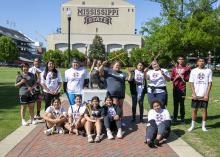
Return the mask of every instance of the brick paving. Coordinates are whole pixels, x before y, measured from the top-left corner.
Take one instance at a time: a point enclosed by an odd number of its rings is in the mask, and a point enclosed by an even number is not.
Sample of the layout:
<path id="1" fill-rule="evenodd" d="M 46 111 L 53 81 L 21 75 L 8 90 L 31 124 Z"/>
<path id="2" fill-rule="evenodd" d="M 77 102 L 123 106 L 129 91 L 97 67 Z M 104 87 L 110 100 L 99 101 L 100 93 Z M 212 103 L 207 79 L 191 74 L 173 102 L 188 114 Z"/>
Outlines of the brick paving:
<path id="1" fill-rule="evenodd" d="M 87 143 L 87 137 L 65 134 L 59 134 L 48 136 L 44 135 L 43 131 L 45 128 L 45 124 L 40 124 L 26 137 L 14 148 L 7 154 L 7 157 L 43 157 L 52 156 L 59 157 L 63 157 L 67 156 L 72 157 L 124 157 L 145 157 L 143 156 L 152 157 L 174 157 L 178 156 L 166 143 L 162 147 L 155 149 L 151 149 L 143 143 L 145 134 L 145 124 L 141 124 L 130 123 L 131 118 L 130 116 L 131 112 L 131 108 L 129 104 L 125 100 L 124 107 L 124 121 L 126 125 L 123 129 L 125 132 L 123 139 L 119 139 L 109 140 L 104 136 L 103 140 L 99 143 Z M 64 103 L 67 107 L 67 102 L 65 99 Z"/>

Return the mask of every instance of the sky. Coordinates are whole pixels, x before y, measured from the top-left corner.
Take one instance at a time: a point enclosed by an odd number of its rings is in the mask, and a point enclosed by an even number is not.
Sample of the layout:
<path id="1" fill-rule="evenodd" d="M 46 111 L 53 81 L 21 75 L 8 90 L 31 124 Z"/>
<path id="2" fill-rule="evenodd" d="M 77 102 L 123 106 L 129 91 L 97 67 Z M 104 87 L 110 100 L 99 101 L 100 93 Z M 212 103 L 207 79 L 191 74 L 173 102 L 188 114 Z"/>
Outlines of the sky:
<path id="1" fill-rule="evenodd" d="M 43 38 L 47 36 L 48 34 L 55 33 L 57 28 L 60 27 L 60 9 L 62 2 L 67 0 L 1 0 L 0 11 L 0 25 L 6 27 L 18 30 L 25 34 L 33 40 L 38 41 L 44 42 L 44 47 L 46 44 Z M 136 28 L 140 31 L 141 26 L 144 22 L 149 20 L 155 17 L 160 15 L 161 8 L 159 3 L 152 2 L 149 0 L 126 0 L 135 5 L 136 9 Z"/>

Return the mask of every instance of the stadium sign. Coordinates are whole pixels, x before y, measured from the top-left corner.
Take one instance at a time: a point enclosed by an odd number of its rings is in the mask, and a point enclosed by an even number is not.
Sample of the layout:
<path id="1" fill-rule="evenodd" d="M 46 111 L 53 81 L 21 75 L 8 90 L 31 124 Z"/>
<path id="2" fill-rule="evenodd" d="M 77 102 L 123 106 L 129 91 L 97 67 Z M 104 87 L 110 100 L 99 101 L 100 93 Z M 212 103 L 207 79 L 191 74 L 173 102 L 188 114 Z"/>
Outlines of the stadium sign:
<path id="1" fill-rule="evenodd" d="M 84 24 L 88 24 L 97 22 L 104 23 L 110 25 L 108 24 L 112 24 L 112 17 L 118 17 L 119 15 L 119 9 L 117 8 L 99 8 L 83 7 L 79 7 L 77 11 L 78 16 L 84 16 Z"/>

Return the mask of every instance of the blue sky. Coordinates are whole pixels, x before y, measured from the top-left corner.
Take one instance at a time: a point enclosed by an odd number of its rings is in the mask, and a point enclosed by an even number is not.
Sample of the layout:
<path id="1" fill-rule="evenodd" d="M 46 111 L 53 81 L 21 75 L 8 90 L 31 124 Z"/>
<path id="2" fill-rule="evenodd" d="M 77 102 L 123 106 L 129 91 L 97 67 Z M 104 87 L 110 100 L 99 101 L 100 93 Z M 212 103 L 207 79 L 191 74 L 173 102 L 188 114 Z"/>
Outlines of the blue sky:
<path id="1" fill-rule="evenodd" d="M 21 31 L 29 37 L 34 40 L 40 41 L 44 42 L 43 38 L 38 35 L 36 31 L 46 37 L 48 34 L 55 33 L 57 28 L 60 27 L 60 7 L 63 0 L 1 0 L 0 11 L 0 25 L 11 28 Z M 136 6 L 136 28 L 140 31 L 141 24 L 145 21 L 149 20 L 154 17 L 159 16 L 160 12 L 160 4 L 148 1 L 149 0 L 127 0 Z"/>
<path id="2" fill-rule="evenodd" d="M 33 40 L 45 42 L 42 37 L 39 36 L 36 31 L 46 37 L 48 34 L 55 33 L 57 28 L 60 27 L 60 7 L 62 2 L 67 0 L 1 0 L 0 11 L 0 25 L 18 30 L 24 33 Z M 160 15 L 160 11 L 161 9 L 160 4 L 153 2 L 149 0 L 127 0 L 136 6 L 136 27 L 140 32 L 140 27 L 144 22 L 153 18 Z M 216 3 L 219 4 L 220 0 Z"/>

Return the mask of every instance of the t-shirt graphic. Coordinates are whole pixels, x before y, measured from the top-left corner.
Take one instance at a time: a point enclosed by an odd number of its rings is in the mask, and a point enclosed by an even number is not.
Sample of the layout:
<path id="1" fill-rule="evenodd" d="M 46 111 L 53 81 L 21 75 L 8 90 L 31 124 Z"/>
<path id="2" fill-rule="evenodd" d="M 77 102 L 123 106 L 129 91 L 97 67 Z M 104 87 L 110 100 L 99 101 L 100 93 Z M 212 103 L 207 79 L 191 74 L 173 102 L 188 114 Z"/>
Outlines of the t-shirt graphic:
<path id="1" fill-rule="evenodd" d="M 108 108 L 108 115 L 112 117 L 114 117 L 116 114 L 116 112 L 113 106 L 109 107 Z"/>

